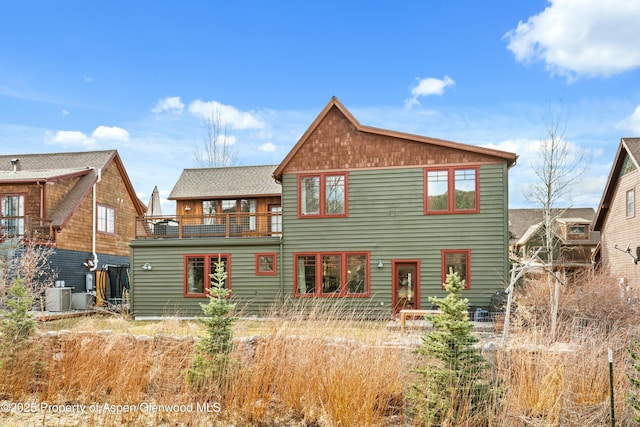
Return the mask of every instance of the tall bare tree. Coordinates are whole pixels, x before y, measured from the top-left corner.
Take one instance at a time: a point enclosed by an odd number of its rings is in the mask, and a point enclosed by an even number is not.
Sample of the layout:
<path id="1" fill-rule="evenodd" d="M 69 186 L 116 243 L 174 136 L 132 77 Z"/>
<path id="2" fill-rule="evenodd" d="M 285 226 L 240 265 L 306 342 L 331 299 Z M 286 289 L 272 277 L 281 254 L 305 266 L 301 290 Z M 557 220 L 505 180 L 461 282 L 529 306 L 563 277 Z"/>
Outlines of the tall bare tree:
<path id="1" fill-rule="evenodd" d="M 541 207 L 543 216 L 544 230 L 544 244 L 547 256 L 547 282 L 550 293 L 550 304 L 552 316 L 551 323 L 551 339 L 555 340 L 555 327 L 557 312 L 560 278 L 555 269 L 555 256 L 559 243 L 556 237 L 557 218 L 561 216 L 569 206 L 567 196 L 587 169 L 587 149 L 571 145 L 565 138 L 566 123 L 561 116 L 554 115 L 546 124 L 547 138 L 541 141 L 538 147 L 537 154 L 532 160 L 531 167 L 538 180 L 536 184 L 532 184 L 525 193 L 527 200 Z M 559 206 L 562 202 L 567 203 L 563 206 Z"/>
<path id="2" fill-rule="evenodd" d="M 228 126 L 223 123 L 220 108 L 212 108 L 210 115 L 204 120 L 204 126 L 205 136 L 203 142 L 202 147 L 195 146 L 195 159 L 198 167 L 218 167 L 231 166 L 237 163 L 238 159 L 238 154 L 232 145 Z"/>
<path id="3" fill-rule="evenodd" d="M 569 207 L 567 197 L 573 187 L 586 171 L 588 160 L 587 156 L 588 152 L 585 148 L 572 145 L 564 137 L 566 128 L 565 121 L 559 116 L 553 116 L 546 126 L 547 137 L 537 147 L 537 153 L 531 160 L 531 166 L 534 174 L 537 178 L 537 183 L 532 184 L 525 192 L 524 196 L 530 202 L 541 207 L 545 229 L 544 243 L 551 262 L 554 246 L 554 229 L 555 219 L 562 215 L 565 209 Z M 565 202 L 564 206 L 559 206 L 561 202 Z"/>

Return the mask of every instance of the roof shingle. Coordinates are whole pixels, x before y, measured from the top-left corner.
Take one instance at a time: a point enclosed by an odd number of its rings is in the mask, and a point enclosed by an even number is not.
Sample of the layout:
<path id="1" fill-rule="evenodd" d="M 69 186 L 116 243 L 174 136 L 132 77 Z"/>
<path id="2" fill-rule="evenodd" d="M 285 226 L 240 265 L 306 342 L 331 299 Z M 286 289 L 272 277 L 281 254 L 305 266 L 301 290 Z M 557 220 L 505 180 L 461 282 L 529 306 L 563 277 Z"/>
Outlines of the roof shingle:
<path id="1" fill-rule="evenodd" d="M 242 166 L 192 169 L 185 169 L 182 173 L 167 199 L 173 200 L 184 199 L 197 199 L 230 197 L 243 197 L 263 195 L 281 195 L 281 184 L 276 183 L 272 175 L 278 165 L 262 165 L 260 166 Z"/>

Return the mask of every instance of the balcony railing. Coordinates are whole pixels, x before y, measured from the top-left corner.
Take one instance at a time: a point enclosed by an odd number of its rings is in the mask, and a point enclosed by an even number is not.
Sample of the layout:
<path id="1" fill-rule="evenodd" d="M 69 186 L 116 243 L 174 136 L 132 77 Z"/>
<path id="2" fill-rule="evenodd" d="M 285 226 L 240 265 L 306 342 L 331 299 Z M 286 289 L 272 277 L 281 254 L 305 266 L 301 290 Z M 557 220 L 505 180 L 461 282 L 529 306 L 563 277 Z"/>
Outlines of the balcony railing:
<path id="1" fill-rule="evenodd" d="M 268 237 L 282 235 L 281 213 L 228 213 L 212 215 L 189 215 L 140 217 L 136 218 L 136 239 L 169 238 L 195 238 L 218 237 L 232 238 L 253 237 Z"/>
<path id="2" fill-rule="evenodd" d="M 28 216 L 0 216 L 0 238 L 4 239 L 17 237 L 32 240 L 39 240 L 43 241 L 50 240 L 54 240 L 55 236 L 51 220 L 39 218 L 35 218 Z"/>

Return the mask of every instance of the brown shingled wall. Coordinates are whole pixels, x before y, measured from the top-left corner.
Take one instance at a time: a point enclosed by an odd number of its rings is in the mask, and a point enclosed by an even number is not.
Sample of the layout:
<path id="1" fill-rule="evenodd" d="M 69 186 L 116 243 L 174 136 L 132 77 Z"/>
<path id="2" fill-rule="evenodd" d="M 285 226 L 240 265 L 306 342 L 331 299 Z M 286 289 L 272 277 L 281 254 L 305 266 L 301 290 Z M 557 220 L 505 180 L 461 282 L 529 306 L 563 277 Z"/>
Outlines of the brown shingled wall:
<path id="1" fill-rule="evenodd" d="M 496 162 L 495 158 L 477 153 L 465 152 L 458 149 L 444 147 L 388 136 L 361 132 L 336 108 L 332 108 L 287 165 L 285 173 L 304 172 L 315 170 L 333 170 L 379 168 L 466 163 L 477 163 Z"/>
<path id="2" fill-rule="evenodd" d="M 123 256 L 130 256 L 129 242 L 135 237 L 135 224 L 136 212 L 134 203 L 131 199 L 116 164 L 113 163 L 103 171 L 101 180 L 97 188 L 97 203 L 116 209 L 116 234 L 97 233 L 96 242 L 96 251 L 100 253 Z M 92 192 L 83 200 L 69 222 L 57 238 L 57 245 L 60 249 L 64 249 L 91 252 L 92 248 L 92 219 L 93 215 L 92 206 Z"/>

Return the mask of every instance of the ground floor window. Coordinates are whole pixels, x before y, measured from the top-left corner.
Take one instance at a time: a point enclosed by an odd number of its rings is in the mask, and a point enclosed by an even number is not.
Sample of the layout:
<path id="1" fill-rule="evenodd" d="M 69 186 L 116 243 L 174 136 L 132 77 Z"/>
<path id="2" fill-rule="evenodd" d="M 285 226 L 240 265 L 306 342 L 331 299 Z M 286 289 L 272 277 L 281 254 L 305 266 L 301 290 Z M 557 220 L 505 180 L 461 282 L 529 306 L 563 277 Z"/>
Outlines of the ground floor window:
<path id="1" fill-rule="evenodd" d="M 277 275 L 277 255 L 274 253 L 261 253 L 256 255 L 256 275 L 268 276 L 269 275 Z"/>
<path id="2" fill-rule="evenodd" d="M 470 262 L 471 254 L 470 250 L 465 249 L 463 250 L 442 250 L 442 283 L 444 284 L 446 280 L 446 275 L 452 271 L 457 272 L 463 283 L 464 289 L 469 289 L 471 285 Z"/>
<path id="3" fill-rule="evenodd" d="M 184 297 L 195 297 L 200 298 L 207 297 L 208 290 L 211 286 L 211 275 L 215 273 L 216 268 L 216 264 L 219 260 L 223 263 L 227 277 L 224 284 L 225 289 L 230 289 L 230 255 L 226 254 L 200 254 L 196 255 L 184 255 L 184 277 L 185 281 L 184 286 Z"/>
<path id="4" fill-rule="evenodd" d="M 369 278 L 369 254 L 353 252 L 327 252 L 325 253 L 307 253 L 294 255 L 295 283 L 294 295 L 304 297 L 311 297 L 315 296 L 334 297 L 338 296 L 357 297 L 370 295 Z"/>

